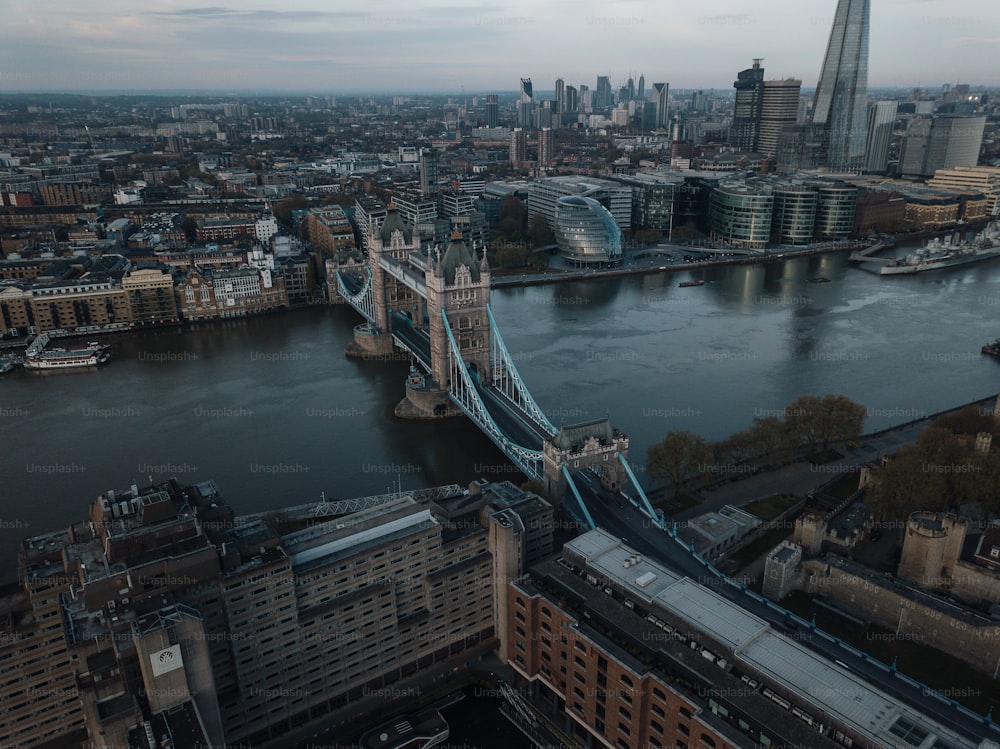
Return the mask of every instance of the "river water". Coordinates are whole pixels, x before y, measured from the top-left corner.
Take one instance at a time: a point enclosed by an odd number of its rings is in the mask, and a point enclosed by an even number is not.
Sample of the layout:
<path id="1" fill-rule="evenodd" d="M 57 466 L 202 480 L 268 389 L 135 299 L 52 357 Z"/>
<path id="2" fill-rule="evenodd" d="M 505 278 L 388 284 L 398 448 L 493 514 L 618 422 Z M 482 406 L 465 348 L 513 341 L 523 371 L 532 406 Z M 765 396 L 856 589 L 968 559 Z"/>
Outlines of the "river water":
<path id="1" fill-rule="evenodd" d="M 346 307 L 308 309 L 259 318 L 111 337 L 112 362 L 96 370 L 47 374 L 19 369 L 0 378 L 0 421 L 3 425 L 0 492 L 0 563 L 12 579 L 18 541 L 84 519 L 87 505 L 102 491 L 177 477 L 186 483 L 213 478 L 238 514 L 318 500 L 321 492 L 334 499 L 489 477 L 522 480 L 521 475 L 464 416 L 440 422 L 403 422 L 393 416 L 407 370 L 406 363 L 357 362 L 342 355 L 359 316 Z M 494 290 L 493 309 L 509 350 L 537 402 L 556 425 L 607 416 L 631 437 L 632 462 L 641 467 L 647 448 L 671 429 L 689 429 L 713 441 L 747 427 L 755 416 L 771 415 L 800 394 L 842 393 L 868 407 L 867 431 L 887 427 L 1000 391 L 1000 363 L 978 353 L 981 345 L 1000 336 L 1000 261 L 902 278 L 883 278 L 850 266 L 843 254 L 802 258 L 757 266 L 729 266 L 691 273 L 665 273 Z M 704 287 L 678 288 L 678 281 L 703 277 Z"/>

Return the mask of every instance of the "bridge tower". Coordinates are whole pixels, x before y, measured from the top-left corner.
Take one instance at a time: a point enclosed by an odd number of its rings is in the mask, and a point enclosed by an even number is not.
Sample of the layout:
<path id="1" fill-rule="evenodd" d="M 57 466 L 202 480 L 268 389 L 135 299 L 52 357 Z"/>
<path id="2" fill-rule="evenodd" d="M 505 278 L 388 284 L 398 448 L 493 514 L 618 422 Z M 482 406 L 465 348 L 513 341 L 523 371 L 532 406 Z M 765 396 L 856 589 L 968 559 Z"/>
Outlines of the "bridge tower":
<path id="1" fill-rule="evenodd" d="M 481 377 L 485 383 L 490 381 L 490 321 L 487 309 L 490 299 L 490 271 L 485 255 L 480 260 L 464 241 L 460 231 L 456 229 L 444 254 L 435 251 L 427 263 L 425 271 L 427 328 L 430 347 L 431 370 L 428 376 L 411 375 L 407 384 L 407 398 L 397 408 L 396 415 L 422 418 L 448 416 L 460 413 L 450 400 L 452 352 L 445 327 L 445 316 L 457 342 L 464 361 L 475 377 Z"/>
<path id="2" fill-rule="evenodd" d="M 372 294 L 374 302 L 374 324 L 357 326 L 354 335 L 354 344 L 348 347 L 347 354 L 367 358 L 397 358 L 398 354 L 394 349 L 391 332 L 391 319 L 394 312 L 404 312 L 411 318 L 415 327 L 423 328 L 425 324 L 425 306 L 422 298 L 390 275 L 382 267 L 380 260 L 384 255 L 402 263 L 412 254 L 420 252 L 419 238 L 411 228 L 407 226 L 395 205 L 390 202 L 386 217 L 377 233 L 373 229 L 369 231 L 368 256 L 368 267 L 372 277 Z"/>

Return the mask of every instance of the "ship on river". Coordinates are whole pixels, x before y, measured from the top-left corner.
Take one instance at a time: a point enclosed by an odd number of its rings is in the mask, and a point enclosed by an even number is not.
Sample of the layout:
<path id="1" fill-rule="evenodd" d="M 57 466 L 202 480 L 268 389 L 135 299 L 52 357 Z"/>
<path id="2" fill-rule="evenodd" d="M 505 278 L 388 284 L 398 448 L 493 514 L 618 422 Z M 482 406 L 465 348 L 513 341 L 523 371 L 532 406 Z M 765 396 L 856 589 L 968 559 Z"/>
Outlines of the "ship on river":
<path id="1" fill-rule="evenodd" d="M 71 346 L 63 348 L 46 348 L 50 337 L 46 334 L 40 334 L 27 349 L 24 361 L 24 367 L 31 369 L 61 369 L 97 366 L 108 361 L 110 357 L 109 346 L 94 342 L 90 342 L 85 345 Z"/>
<path id="2" fill-rule="evenodd" d="M 1000 256 L 1000 223 L 993 221 L 970 241 L 966 242 L 956 237 L 947 242 L 937 238 L 930 241 L 926 246 L 907 256 L 888 262 L 880 267 L 880 275 L 911 274 L 980 262 Z"/>

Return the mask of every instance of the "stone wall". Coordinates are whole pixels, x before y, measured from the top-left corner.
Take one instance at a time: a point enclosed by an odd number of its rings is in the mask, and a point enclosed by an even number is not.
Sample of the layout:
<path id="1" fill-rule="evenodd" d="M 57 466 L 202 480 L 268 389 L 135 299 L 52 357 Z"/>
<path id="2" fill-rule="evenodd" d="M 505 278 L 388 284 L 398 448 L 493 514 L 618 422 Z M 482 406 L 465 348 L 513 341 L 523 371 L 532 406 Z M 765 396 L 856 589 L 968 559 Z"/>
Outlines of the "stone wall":
<path id="1" fill-rule="evenodd" d="M 979 670 L 992 675 L 1000 659 L 1000 622 L 990 623 L 979 617 L 964 617 L 957 607 L 953 615 L 906 595 L 907 589 L 896 587 L 890 579 L 853 572 L 822 560 L 809 560 L 802 564 L 801 584 L 806 593 L 813 594 L 824 593 L 834 606 L 890 631 L 885 637 L 917 642 L 951 654 Z"/>

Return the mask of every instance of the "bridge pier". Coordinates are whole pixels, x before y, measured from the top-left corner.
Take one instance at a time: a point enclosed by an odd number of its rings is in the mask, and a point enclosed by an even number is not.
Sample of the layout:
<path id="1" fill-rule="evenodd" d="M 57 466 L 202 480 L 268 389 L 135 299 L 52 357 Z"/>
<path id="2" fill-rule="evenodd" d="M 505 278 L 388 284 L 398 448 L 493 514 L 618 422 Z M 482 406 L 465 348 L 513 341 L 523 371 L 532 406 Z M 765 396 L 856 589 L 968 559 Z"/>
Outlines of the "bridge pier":
<path id="1" fill-rule="evenodd" d="M 440 389 L 431 378 L 411 368 L 406 384 L 406 397 L 398 403 L 394 411 L 396 417 L 414 420 L 426 420 L 441 419 L 462 414 L 461 410 L 452 402 L 448 391 Z"/>
<path id="2" fill-rule="evenodd" d="M 345 355 L 351 358 L 382 361 L 393 360 L 406 360 L 408 356 L 394 346 L 391 333 L 381 332 L 369 323 L 362 323 L 354 328 L 354 339 L 345 346 Z"/>

